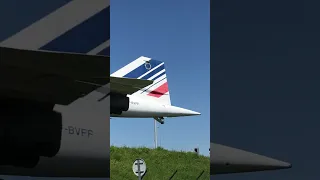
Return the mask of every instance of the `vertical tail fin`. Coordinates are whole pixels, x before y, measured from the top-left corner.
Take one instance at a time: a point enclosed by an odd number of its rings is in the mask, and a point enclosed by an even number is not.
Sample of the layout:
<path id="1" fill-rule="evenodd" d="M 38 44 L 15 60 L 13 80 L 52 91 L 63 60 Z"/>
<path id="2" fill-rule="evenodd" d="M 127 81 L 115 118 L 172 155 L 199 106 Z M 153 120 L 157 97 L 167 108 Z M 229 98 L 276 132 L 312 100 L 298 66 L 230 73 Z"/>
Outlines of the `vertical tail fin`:
<path id="1" fill-rule="evenodd" d="M 77 0 L 75 1 L 71 1 L 54 10 L 51 10 L 44 13 L 48 15 L 43 16 L 44 11 L 40 7 L 40 11 L 34 8 L 32 10 L 32 16 L 37 17 L 30 24 L 9 37 L 0 43 L 1 46 L 15 48 L 19 49 L 40 50 L 64 52 L 77 53 L 93 55 L 99 55 L 110 56 L 110 0 L 95 0 L 95 3 L 90 3 L 86 0 Z M 12 25 L 8 29 L 13 29 L 14 27 L 18 27 L 21 25 Z"/>
<path id="2" fill-rule="evenodd" d="M 171 105 L 170 95 L 169 93 L 168 82 L 164 62 L 152 59 L 147 57 L 142 56 L 128 64 L 112 74 L 111 76 L 118 77 L 122 77 L 139 79 L 150 80 L 154 80 L 153 84 L 141 89 L 132 95 L 138 96 L 142 96 L 143 98 L 147 98 L 151 100 L 154 100 L 162 104 Z"/>

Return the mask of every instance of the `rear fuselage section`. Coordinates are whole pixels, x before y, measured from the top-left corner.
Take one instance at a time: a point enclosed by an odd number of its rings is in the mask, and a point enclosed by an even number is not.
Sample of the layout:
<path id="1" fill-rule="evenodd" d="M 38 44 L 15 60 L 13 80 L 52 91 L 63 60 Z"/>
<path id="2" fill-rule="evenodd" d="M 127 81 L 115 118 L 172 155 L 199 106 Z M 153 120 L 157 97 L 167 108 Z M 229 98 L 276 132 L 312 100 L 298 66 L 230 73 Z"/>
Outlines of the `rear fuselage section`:
<path id="1" fill-rule="evenodd" d="M 132 95 L 127 95 L 127 96 L 116 94 L 111 94 L 111 117 L 117 117 L 138 118 L 142 118 L 165 117 L 175 117 L 186 116 L 199 115 L 200 113 L 186 109 L 174 106 L 159 103 L 155 101 Z"/>

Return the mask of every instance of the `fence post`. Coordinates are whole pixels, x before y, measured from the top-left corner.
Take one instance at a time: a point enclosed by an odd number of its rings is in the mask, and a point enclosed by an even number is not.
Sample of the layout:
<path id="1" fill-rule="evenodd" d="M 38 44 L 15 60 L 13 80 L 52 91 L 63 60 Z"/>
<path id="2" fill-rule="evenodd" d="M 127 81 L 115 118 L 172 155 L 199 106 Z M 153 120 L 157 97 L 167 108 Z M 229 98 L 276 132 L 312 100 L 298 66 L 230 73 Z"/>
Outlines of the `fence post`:
<path id="1" fill-rule="evenodd" d="M 177 172 L 177 169 L 171 176 L 169 179 L 170 180 L 174 177 Z"/>
<path id="2" fill-rule="evenodd" d="M 197 180 L 203 175 L 204 171 L 204 169 L 196 179 Z"/>

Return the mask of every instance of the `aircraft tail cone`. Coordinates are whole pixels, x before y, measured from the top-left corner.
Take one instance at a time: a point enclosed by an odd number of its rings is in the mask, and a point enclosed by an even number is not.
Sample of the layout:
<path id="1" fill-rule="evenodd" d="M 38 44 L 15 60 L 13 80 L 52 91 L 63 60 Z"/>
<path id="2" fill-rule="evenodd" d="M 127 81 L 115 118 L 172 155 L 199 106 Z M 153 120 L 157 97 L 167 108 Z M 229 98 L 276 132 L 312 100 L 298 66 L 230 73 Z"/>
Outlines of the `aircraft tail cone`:
<path id="1" fill-rule="evenodd" d="M 168 113 L 168 117 L 175 117 L 186 116 L 190 116 L 201 115 L 201 113 L 194 111 L 178 107 L 174 106 L 169 106 L 171 107 L 167 107 Z"/>
<path id="2" fill-rule="evenodd" d="M 291 168 L 293 166 L 289 163 L 285 162 L 264 156 L 245 151 L 238 149 L 225 146 L 219 144 L 211 143 L 210 162 L 211 165 L 210 174 L 214 175 L 215 174 L 226 174 L 233 173 L 250 172 L 270 170 L 274 170 Z"/>

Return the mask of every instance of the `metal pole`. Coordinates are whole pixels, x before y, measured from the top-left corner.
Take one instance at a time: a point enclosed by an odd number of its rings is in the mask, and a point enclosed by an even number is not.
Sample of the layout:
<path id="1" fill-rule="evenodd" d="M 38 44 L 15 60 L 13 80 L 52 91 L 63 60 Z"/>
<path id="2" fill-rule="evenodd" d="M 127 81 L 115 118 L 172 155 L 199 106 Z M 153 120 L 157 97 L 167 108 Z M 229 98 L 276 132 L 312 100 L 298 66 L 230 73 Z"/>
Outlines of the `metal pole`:
<path id="1" fill-rule="evenodd" d="M 161 142 L 161 137 L 158 133 L 159 146 L 162 147 L 161 143 L 162 141 Z M 159 132 L 159 126 L 157 127 L 158 131 L 156 132 Z"/>
<path id="2" fill-rule="evenodd" d="M 137 163 L 138 161 L 138 180 L 139 180 L 143 179 L 141 178 L 140 165 L 140 161 L 138 159 Z"/>
<path id="3" fill-rule="evenodd" d="M 155 149 L 156 149 L 158 144 L 157 143 L 157 122 L 158 121 L 154 120 L 154 137 Z"/>

